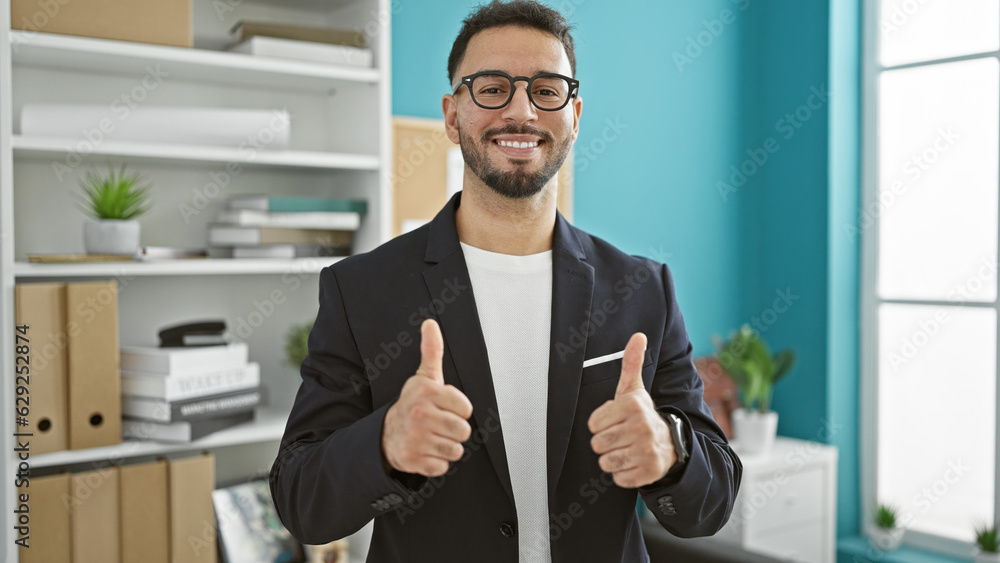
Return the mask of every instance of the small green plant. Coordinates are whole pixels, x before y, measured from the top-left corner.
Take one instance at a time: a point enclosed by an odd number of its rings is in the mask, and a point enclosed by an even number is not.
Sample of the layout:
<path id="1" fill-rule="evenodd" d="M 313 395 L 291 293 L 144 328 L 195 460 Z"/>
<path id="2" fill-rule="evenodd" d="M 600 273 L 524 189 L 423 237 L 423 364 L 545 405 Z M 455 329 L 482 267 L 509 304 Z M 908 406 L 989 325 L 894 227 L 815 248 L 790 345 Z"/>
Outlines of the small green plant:
<path id="1" fill-rule="evenodd" d="M 285 350 L 287 362 L 293 367 L 299 368 L 308 354 L 308 337 L 311 331 L 313 324 L 312 322 L 292 326 L 287 334 Z"/>
<path id="2" fill-rule="evenodd" d="M 716 337 L 719 363 L 740 387 L 743 395 L 745 407 L 750 410 L 756 407 L 760 413 L 768 413 L 773 390 L 773 385 L 786 375 L 794 366 L 796 358 L 795 353 L 790 349 L 786 349 L 772 356 L 760 335 L 748 325 L 743 325 L 741 329 L 733 334 L 728 342 L 723 342 Z"/>
<path id="3" fill-rule="evenodd" d="M 887 530 L 895 529 L 897 524 L 898 509 L 892 505 L 879 503 L 877 506 L 874 513 L 874 524 L 878 527 Z"/>
<path id="4" fill-rule="evenodd" d="M 110 166 L 107 176 L 101 176 L 95 171 L 88 171 L 81 183 L 83 194 L 79 197 L 80 210 L 95 219 L 129 220 L 139 216 L 149 211 L 149 183 L 138 174 L 126 174 L 124 163 L 117 172 Z"/>
<path id="5" fill-rule="evenodd" d="M 976 543 L 981 551 L 987 553 L 995 553 L 1000 552 L 1000 538 L 996 524 L 981 523 L 974 528 L 976 539 Z"/>

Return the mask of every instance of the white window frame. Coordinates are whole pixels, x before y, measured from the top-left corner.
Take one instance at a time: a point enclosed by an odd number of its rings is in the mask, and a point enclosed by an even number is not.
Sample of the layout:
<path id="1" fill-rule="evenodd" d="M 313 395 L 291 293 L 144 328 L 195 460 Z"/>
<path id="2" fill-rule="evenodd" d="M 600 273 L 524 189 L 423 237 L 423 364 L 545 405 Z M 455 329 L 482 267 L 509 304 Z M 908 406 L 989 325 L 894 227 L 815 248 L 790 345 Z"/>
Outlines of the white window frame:
<path id="1" fill-rule="evenodd" d="M 997 311 L 997 353 L 1000 360 L 1000 275 L 996 281 L 998 285 L 997 298 L 992 302 L 961 302 L 879 298 L 877 292 L 879 213 L 875 211 L 871 228 L 862 231 L 860 295 L 861 301 L 860 336 L 860 414 L 860 470 L 861 513 L 862 535 L 873 525 L 873 512 L 877 499 L 878 461 L 878 308 L 883 303 L 888 303 L 991 308 Z M 862 0 L 862 73 L 861 194 L 862 210 L 877 210 L 878 168 L 878 118 L 879 78 L 882 71 L 975 59 L 992 58 L 1000 60 L 1000 51 L 989 52 L 883 67 L 878 58 L 880 35 L 880 0 Z M 906 530 L 903 543 L 912 547 L 959 557 L 968 557 L 972 548 L 971 543 L 918 531 Z M 998 384 L 995 405 L 997 425 L 995 449 L 994 516 L 1000 520 L 1000 384 Z M 929 407 L 927 415 L 932 416 L 934 411 Z M 996 363 L 1000 373 L 1000 361 Z"/>

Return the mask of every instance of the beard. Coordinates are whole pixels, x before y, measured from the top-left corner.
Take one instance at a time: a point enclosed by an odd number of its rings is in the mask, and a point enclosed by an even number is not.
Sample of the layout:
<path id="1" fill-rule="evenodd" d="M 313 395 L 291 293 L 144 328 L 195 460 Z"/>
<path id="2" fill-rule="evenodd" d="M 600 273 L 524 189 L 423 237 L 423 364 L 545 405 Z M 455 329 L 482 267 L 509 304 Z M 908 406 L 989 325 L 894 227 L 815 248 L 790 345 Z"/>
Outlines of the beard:
<path id="1" fill-rule="evenodd" d="M 557 146 L 551 133 L 539 131 L 528 127 L 508 126 L 484 131 L 478 142 L 464 135 L 459 125 L 458 129 L 461 151 L 465 162 L 476 176 L 480 178 L 488 187 L 498 194 L 511 199 L 524 199 L 539 193 L 557 172 L 568 155 L 572 140 L 570 135 Z M 489 159 L 487 153 L 492 137 L 501 134 L 531 134 L 542 138 L 542 146 L 551 146 L 547 157 L 538 171 L 532 172 L 526 169 L 531 164 L 518 162 L 514 163 L 515 169 L 510 171 L 500 170 Z"/>

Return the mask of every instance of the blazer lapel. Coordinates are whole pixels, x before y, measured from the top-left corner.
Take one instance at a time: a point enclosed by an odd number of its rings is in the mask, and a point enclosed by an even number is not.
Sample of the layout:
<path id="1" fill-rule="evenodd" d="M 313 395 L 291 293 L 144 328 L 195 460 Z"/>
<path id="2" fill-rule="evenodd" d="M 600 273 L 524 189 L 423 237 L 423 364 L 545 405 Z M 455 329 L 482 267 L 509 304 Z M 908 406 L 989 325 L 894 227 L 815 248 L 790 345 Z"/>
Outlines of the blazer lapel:
<path id="1" fill-rule="evenodd" d="M 558 213 L 553 238 L 553 290 L 549 364 L 547 464 L 548 468 L 548 491 L 551 504 L 557 484 L 565 460 L 578 399 L 583 364 L 589 331 L 587 325 L 594 287 L 594 268 L 584 260 L 586 256 L 572 226 Z"/>
<path id="2" fill-rule="evenodd" d="M 461 389 L 474 405 L 473 418 L 479 431 L 488 433 L 481 438 L 500 481 L 513 505 L 514 501 L 492 376 L 486 347 L 466 263 L 459 244 L 454 214 L 459 205 L 460 191 L 431 222 L 425 261 L 433 264 L 422 273 L 432 300 L 433 308 L 442 331 L 446 354 L 450 355 L 458 374 Z"/>

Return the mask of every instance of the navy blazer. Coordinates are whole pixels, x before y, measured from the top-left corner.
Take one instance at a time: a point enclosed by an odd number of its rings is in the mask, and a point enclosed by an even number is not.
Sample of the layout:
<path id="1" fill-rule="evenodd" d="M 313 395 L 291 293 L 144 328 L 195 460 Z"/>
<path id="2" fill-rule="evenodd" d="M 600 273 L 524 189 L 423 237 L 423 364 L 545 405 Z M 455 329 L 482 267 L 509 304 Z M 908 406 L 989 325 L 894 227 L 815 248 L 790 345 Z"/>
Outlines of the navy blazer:
<path id="1" fill-rule="evenodd" d="M 321 544 L 349 535 L 375 518 L 369 562 L 518 562 L 517 519 L 489 362 L 468 272 L 456 230 L 455 215 L 462 193 L 457 193 L 429 224 L 396 238 L 367 253 L 351 256 L 321 270 L 318 315 L 308 340 L 309 353 L 301 367 L 302 380 L 270 476 L 270 488 L 280 520 L 301 543 Z M 675 297 L 671 275 L 665 264 L 623 253 L 605 241 L 572 226 L 557 211 L 552 247 L 553 279 L 547 422 L 547 474 L 552 562 L 648 562 L 636 511 L 637 492 L 663 527 L 683 538 L 714 534 L 729 519 L 743 468 L 703 401 L 703 384 L 692 363 L 692 350 Z M 599 467 L 587 423 L 592 411 L 614 396 L 621 368 L 621 359 L 582 368 L 583 361 L 622 350 L 632 334 L 641 330 L 648 338 L 642 380 L 658 408 L 683 418 L 692 456 L 681 473 L 641 489 L 622 489 Z M 428 317 L 437 319 L 444 337 L 443 379 L 463 392 L 473 404 L 472 431 L 462 459 L 452 463 L 446 476 L 431 478 L 384 470 L 380 443 L 384 416 L 420 363 L 420 324 Z"/>

